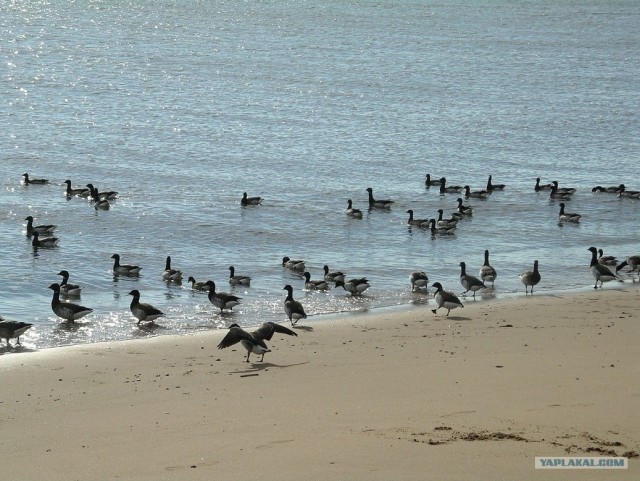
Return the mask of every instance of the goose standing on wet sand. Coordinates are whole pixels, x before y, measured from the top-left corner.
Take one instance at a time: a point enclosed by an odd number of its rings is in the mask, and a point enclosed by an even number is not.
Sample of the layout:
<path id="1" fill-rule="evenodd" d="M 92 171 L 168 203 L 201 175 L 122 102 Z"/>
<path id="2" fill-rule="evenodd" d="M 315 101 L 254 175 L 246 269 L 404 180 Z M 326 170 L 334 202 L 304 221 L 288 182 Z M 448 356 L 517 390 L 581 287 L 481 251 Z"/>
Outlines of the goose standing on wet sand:
<path id="1" fill-rule="evenodd" d="M 114 275 L 118 275 L 135 276 L 139 275 L 140 271 L 142 268 L 136 265 L 120 264 L 120 254 L 113 254 L 110 258 L 114 259 L 113 272 Z"/>
<path id="2" fill-rule="evenodd" d="M 171 256 L 166 257 L 165 269 L 162 274 L 163 280 L 170 282 L 180 283 L 182 281 L 183 275 L 181 271 L 177 269 L 171 267 Z"/>
<path id="3" fill-rule="evenodd" d="M 578 223 L 581 218 L 581 214 L 566 212 L 565 209 L 565 205 L 564 201 L 559 203 L 560 208 L 559 215 L 559 222 L 567 222 Z"/>
<path id="4" fill-rule="evenodd" d="M 536 183 L 534 187 L 534 190 L 537 192 L 545 190 L 550 190 L 551 188 L 551 184 L 540 184 L 541 179 L 539 178 L 540 177 L 536 178 Z"/>
<path id="5" fill-rule="evenodd" d="M 251 280 L 251 276 L 240 275 L 236 275 L 234 266 L 229 266 L 229 272 L 230 270 L 229 279 L 229 285 L 235 285 L 250 286 Z"/>
<path id="6" fill-rule="evenodd" d="M 37 248 L 40 247 L 48 248 L 51 247 L 55 247 L 59 241 L 59 237 L 41 237 L 37 231 L 32 232 L 32 246 Z"/>
<path id="7" fill-rule="evenodd" d="M 262 200 L 262 198 L 258 196 L 248 197 L 248 196 L 247 192 L 244 192 L 241 201 L 241 206 L 255 206 L 261 204 Z"/>
<path id="8" fill-rule="evenodd" d="M 341 287 L 352 295 L 359 295 L 366 291 L 370 286 L 369 281 L 365 278 L 354 278 L 345 282 L 343 281 L 337 281 L 335 284 L 336 288 Z"/>
<path id="9" fill-rule="evenodd" d="M 287 291 L 287 295 L 284 301 L 284 309 L 287 316 L 290 321 L 292 326 L 296 324 L 300 319 L 306 319 L 307 316 L 301 303 L 293 298 L 293 290 L 292 286 L 287 284 L 282 289 Z"/>
<path id="10" fill-rule="evenodd" d="M 505 189 L 505 184 L 493 184 L 492 181 L 492 175 L 489 175 L 487 183 L 486 191 L 490 193 L 493 191 L 501 191 Z"/>
<path id="11" fill-rule="evenodd" d="M 56 225 L 46 224 L 33 226 L 34 217 L 28 215 L 25 219 L 27 222 L 27 235 L 30 237 L 35 232 L 42 235 L 48 235 L 52 234 L 57 227 Z"/>
<path id="12" fill-rule="evenodd" d="M 220 309 L 220 313 L 222 314 L 224 309 L 232 310 L 236 306 L 240 304 L 241 298 L 231 294 L 223 292 L 216 292 L 216 288 L 215 284 L 212 280 L 208 280 L 205 284 L 209 286 L 208 297 L 211 303 L 215 306 Z"/>
<path id="13" fill-rule="evenodd" d="M 353 203 L 351 199 L 346 200 L 348 205 L 347 204 L 346 214 L 351 217 L 353 218 L 360 219 L 363 217 L 363 212 L 359 209 L 353 208 Z"/>
<path id="14" fill-rule="evenodd" d="M 520 274 L 520 278 L 522 282 L 525 286 L 525 293 L 528 294 L 528 287 L 531 286 L 531 292 L 533 295 L 533 287 L 537 285 L 541 281 L 541 276 L 539 272 L 539 265 L 538 260 L 534 260 L 533 270 L 526 271 Z"/>
<path id="15" fill-rule="evenodd" d="M 83 197 L 87 197 L 89 196 L 91 192 L 89 188 L 81 188 L 83 187 L 76 188 L 72 188 L 71 185 L 71 180 L 68 179 L 63 182 L 66 184 L 66 195 L 67 197 L 78 196 Z"/>
<path id="16" fill-rule="evenodd" d="M 10 339 L 15 338 L 17 339 L 16 345 L 20 346 L 20 336 L 30 328 L 31 328 L 33 324 L 18 321 L 6 320 L 0 315 L 0 339 L 6 339 L 7 347 L 11 347 Z"/>
<path id="17" fill-rule="evenodd" d="M 466 262 L 460 262 L 460 266 L 461 270 L 460 279 L 461 285 L 466 289 L 462 294 L 466 294 L 470 289 L 473 293 L 473 298 L 475 299 L 476 292 L 487 287 L 482 280 L 474 276 L 470 275 L 466 273 Z"/>
<path id="18" fill-rule="evenodd" d="M 602 288 L 604 282 L 607 282 L 618 278 L 618 276 L 611 271 L 608 267 L 599 263 L 597 255 L 598 255 L 597 249 L 594 247 L 589 247 L 587 250 L 591 252 L 592 254 L 590 265 L 590 270 L 596 281 L 594 286 L 594 290 L 598 288 L 598 282 L 600 282 L 600 287 Z"/>
<path id="19" fill-rule="evenodd" d="M 638 272 L 638 279 L 640 282 L 640 255 L 634 255 L 628 257 L 621 263 L 616 268 L 616 273 L 625 267 L 629 267 L 628 273 Z"/>
<path id="20" fill-rule="evenodd" d="M 195 290 L 204 292 L 208 292 L 210 287 L 205 281 L 199 281 L 197 282 L 193 276 L 188 277 L 188 282 L 192 284 L 191 285 L 192 290 Z"/>
<path id="21" fill-rule="evenodd" d="M 427 289 L 428 285 L 428 277 L 424 271 L 414 271 L 409 276 L 411 287 L 411 291 L 413 292 L 419 289 Z"/>
<path id="22" fill-rule="evenodd" d="M 440 178 L 440 186 L 439 191 L 441 195 L 443 195 L 447 193 L 460 193 L 463 189 L 463 187 L 458 185 L 450 186 L 446 186 L 446 179 L 447 178 L 444 177 Z"/>
<path id="23" fill-rule="evenodd" d="M 164 316 L 164 313 L 150 304 L 140 302 L 140 292 L 134 289 L 128 293 L 133 296 L 130 306 L 130 309 L 133 315 L 138 319 L 137 324 L 138 326 L 142 322 L 146 322 L 148 326 L 155 324 L 155 320 Z"/>
<path id="24" fill-rule="evenodd" d="M 68 283 L 69 276 L 69 272 L 66 270 L 61 270 L 58 274 L 63 278 L 60 284 L 60 294 L 65 296 L 72 297 L 80 297 L 81 293 L 81 288 L 79 285 L 73 284 Z"/>
<path id="25" fill-rule="evenodd" d="M 304 285 L 306 290 L 325 290 L 329 289 L 329 285 L 327 281 L 323 280 L 312 280 L 310 272 L 304 272 L 305 283 Z"/>
<path id="26" fill-rule="evenodd" d="M 249 363 L 249 359 L 251 352 L 261 356 L 260 363 L 264 358 L 264 354 L 271 351 L 264 341 L 270 341 L 276 332 L 279 333 L 297 337 L 297 333 L 285 327 L 273 322 L 264 322 L 258 329 L 250 333 L 244 330 L 235 322 L 229 326 L 229 331 L 217 346 L 220 350 L 226 348 L 240 342 L 247 351 L 247 357 L 245 361 Z"/>
<path id="27" fill-rule="evenodd" d="M 51 303 L 52 310 L 56 315 L 69 322 L 73 322 L 92 312 L 93 309 L 76 304 L 60 301 L 60 287 L 58 283 L 53 283 L 48 287 L 53 290 L 53 297 Z"/>
<path id="28" fill-rule="evenodd" d="M 408 217 L 407 225 L 411 226 L 422 227 L 428 227 L 429 223 L 429 219 L 418 219 L 414 218 L 414 212 L 411 208 L 406 211 L 409 215 L 409 219 Z"/>
<path id="29" fill-rule="evenodd" d="M 394 201 L 388 199 L 382 200 L 378 200 L 374 199 L 373 194 L 373 190 L 370 186 L 366 190 L 368 193 L 368 197 L 369 207 L 372 208 L 385 209 L 389 209 L 394 202 Z"/>
<path id="30" fill-rule="evenodd" d="M 449 314 L 450 310 L 460 307 L 463 308 L 464 306 L 456 295 L 450 292 L 444 290 L 440 282 L 436 282 L 431 286 L 436 289 L 434 296 L 437 305 L 437 309 L 432 309 L 432 312 L 435 314 L 439 308 L 443 308 L 447 309 L 447 317 Z"/>
<path id="31" fill-rule="evenodd" d="M 286 256 L 282 260 L 282 266 L 285 268 L 300 274 L 306 269 L 305 262 L 302 260 L 293 260 Z"/>
<path id="32" fill-rule="evenodd" d="M 50 180 L 43 178 L 31 178 L 28 173 L 24 173 L 23 172 L 22 177 L 24 177 L 24 181 L 25 185 L 35 184 L 38 185 L 48 184 Z"/>
<path id="33" fill-rule="evenodd" d="M 339 271 L 330 271 L 330 270 L 327 264 L 323 266 L 324 274 L 324 279 L 329 282 L 344 281 L 345 279 L 345 275 L 343 272 Z"/>
<path id="34" fill-rule="evenodd" d="M 489 260 L 489 250 L 484 250 L 484 262 L 482 267 L 480 268 L 479 275 L 483 282 L 491 282 L 493 287 L 496 277 L 497 279 L 497 273 L 495 268 L 490 265 Z"/>

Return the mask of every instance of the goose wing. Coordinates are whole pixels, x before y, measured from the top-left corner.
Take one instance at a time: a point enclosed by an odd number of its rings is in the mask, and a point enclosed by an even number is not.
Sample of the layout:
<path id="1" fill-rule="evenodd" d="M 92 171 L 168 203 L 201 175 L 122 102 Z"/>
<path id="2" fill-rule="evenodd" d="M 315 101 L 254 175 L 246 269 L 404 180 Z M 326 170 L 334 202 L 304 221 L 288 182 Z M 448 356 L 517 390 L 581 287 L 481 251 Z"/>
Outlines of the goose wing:
<path id="1" fill-rule="evenodd" d="M 293 336 L 297 336 L 297 333 L 286 327 L 280 325 L 273 322 L 264 322 L 259 328 L 252 333 L 255 338 L 267 340 L 271 340 L 272 337 L 276 332 L 284 334 Z"/>

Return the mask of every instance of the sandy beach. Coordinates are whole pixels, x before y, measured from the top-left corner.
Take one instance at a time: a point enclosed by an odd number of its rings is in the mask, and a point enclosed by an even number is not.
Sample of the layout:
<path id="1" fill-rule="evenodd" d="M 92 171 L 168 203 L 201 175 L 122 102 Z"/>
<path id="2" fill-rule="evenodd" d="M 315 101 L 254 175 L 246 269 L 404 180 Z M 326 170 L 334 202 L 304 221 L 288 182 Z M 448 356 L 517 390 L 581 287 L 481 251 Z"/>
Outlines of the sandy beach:
<path id="1" fill-rule="evenodd" d="M 11 352 L 0 356 L 0 441 L 4 455 L 2 480 L 304 480 L 426 480 L 510 480 L 637 479 L 640 475 L 640 367 L 639 286 L 629 283 L 588 293 L 529 296 L 511 300 L 465 302 L 465 308 L 431 313 L 432 304 L 382 312 L 350 315 L 338 320 L 309 320 L 297 327 L 298 337 L 275 334 L 263 363 L 255 354 L 245 363 L 246 351 L 238 344 L 222 351 L 215 347 L 227 331 L 51 349 L 35 352 Z M 630 456 L 628 470 L 534 470 L 535 456 Z"/>

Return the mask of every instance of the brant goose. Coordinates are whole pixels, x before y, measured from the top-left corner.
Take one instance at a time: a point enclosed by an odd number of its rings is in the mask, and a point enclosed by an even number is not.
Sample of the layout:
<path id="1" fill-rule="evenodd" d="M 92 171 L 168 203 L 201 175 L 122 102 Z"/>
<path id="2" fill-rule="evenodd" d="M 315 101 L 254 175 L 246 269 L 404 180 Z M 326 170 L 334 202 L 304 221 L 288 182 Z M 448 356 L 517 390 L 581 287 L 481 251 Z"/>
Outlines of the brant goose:
<path id="1" fill-rule="evenodd" d="M 224 349 L 240 342 L 247 351 L 247 357 L 245 361 L 249 362 L 250 353 L 253 353 L 262 355 L 260 362 L 263 362 L 265 352 L 271 352 L 265 342 L 271 340 L 275 332 L 297 337 L 297 333 L 285 327 L 269 321 L 264 323 L 256 330 L 250 333 L 244 330 L 236 323 L 231 324 L 228 332 L 218 345 L 218 349 Z"/>

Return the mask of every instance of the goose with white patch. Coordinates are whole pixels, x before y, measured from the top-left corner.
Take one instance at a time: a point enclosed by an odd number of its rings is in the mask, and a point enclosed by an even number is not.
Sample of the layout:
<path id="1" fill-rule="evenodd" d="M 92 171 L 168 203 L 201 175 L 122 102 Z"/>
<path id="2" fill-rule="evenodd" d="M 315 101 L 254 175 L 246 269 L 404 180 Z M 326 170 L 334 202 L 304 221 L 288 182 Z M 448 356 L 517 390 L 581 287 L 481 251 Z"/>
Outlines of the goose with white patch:
<path id="1" fill-rule="evenodd" d="M 32 236 L 34 232 L 36 232 L 41 235 L 48 235 L 52 234 L 57 227 L 56 225 L 48 224 L 38 225 L 34 226 L 33 223 L 34 219 L 32 216 L 28 216 L 24 219 L 27 221 L 27 235 Z"/>
<path id="2" fill-rule="evenodd" d="M 486 199 L 490 195 L 490 191 L 483 190 L 471 191 L 469 184 L 464 186 L 465 198 L 473 198 Z"/>
<path id="3" fill-rule="evenodd" d="M 391 209 L 390 208 L 395 201 L 387 199 L 382 200 L 378 199 L 378 200 L 374 199 L 373 194 L 373 190 L 370 186 L 365 190 L 368 192 L 368 196 L 369 208 L 387 209 Z"/>
<path id="4" fill-rule="evenodd" d="M 552 186 L 552 188 L 555 187 L 555 190 L 560 193 L 574 194 L 577 190 L 576 188 L 564 188 L 559 187 L 559 182 L 555 180 L 551 182 Z"/>
<path id="5" fill-rule="evenodd" d="M 604 255 L 604 252 L 602 248 L 598 249 L 598 262 L 603 265 L 608 266 L 616 266 L 618 265 L 618 261 L 616 257 L 614 256 L 608 255 Z"/>
<path id="6" fill-rule="evenodd" d="M 473 212 L 473 207 L 469 205 L 464 205 L 462 197 L 457 199 L 458 205 L 456 211 L 459 214 L 463 216 L 472 216 Z"/>
<path id="7" fill-rule="evenodd" d="M 287 294 L 284 301 L 284 310 L 290 321 L 292 326 L 296 324 L 300 319 L 306 319 L 307 316 L 303 307 L 301 303 L 293 298 L 293 290 L 292 286 L 287 284 L 283 288 L 283 290 L 287 290 Z"/>
<path id="8" fill-rule="evenodd" d="M 102 197 L 99 192 L 97 188 L 92 188 L 90 196 L 94 206 L 95 210 L 109 210 L 111 206 L 108 197 Z M 90 185 L 92 184 L 87 184 Z"/>
<path id="9" fill-rule="evenodd" d="M 306 268 L 305 261 L 301 260 L 297 260 L 291 259 L 285 255 L 282 260 L 282 266 L 287 269 L 295 272 L 301 274 Z"/>
<path id="10" fill-rule="evenodd" d="M 442 184 L 441 183 L 440 179 L 432 179 L 430 174 L 428 172 L 426 175 L 425 181 L 425 185 L 427 188 L 433 186 L 439 186 Z"/>
<path id="11" fill-rule="evenodd" d="M 492 175 L 489 175 L 486 188 L 486 191 L 490 193 L 494 191 L 501 191 L 505 189 L 505 184 L 493 184 L 492 181 Z"/>
<path id="12" fill-rule="evenodd" d="M 262 201 L 262 197 L 257 196 L 249 197 L 248 196 L 247 192 L 244 192 L 241 201 L 241 205 L 244 206 L 255 206 L 260 205 Z"/>
<path id="13" fill-rule="evenodd" d="M 354 278 L 347 281 L 337 281 L 335 285 L 337 287 L 341 287 L 352 295 L 360 295 L 370 288 L 370 282 L 365 278 Z"/>
<path id="14" fill-rule="evenodd" d="M 550 183 L 546 184 L 540 184 L 541 180 L 540 177 L 538 177 L 535 184 L 534 189 L 536 192 L 549 190 L 551 189 L 551 185 Z"/>
<path id="15" fill-rule="evenodd" d="M 165 269 L 162 274 L 162 279 L 168 282 L 181 283 L 183 276 L 182 271 L 171 267 L 171 257 L 167 255 L 165 265 Z"/>
<path id="16" fill-rule="evenodd" d="M 416 291 L 420 289 L 428 289 L 428 278 L 427 274 L 423 271 L 415 271 L 410 274 L 409 278 L 411 286 L 411 290 L 412 292 Z"/>
<path id="17" fill-rule="evenodd" d="M 564 201 L 559 203 L 560 208 L 559 215 L 559 222 L 567 222 L 578 223 L 581 218 L 581 214 L 566 212 L 565 209 L 565 205 Z"/>
<path id="18" fill-rule="evenodd" d="M 124 264 L 120 264 L 120 254 L 113 254 L 110 258 L 114 259 L 113 270 L 113 274 L 116 275 L 134 276 L 138 276 L 142 267 L 135 265 Z"/>
<path id="19" fill-rule="evenodd" d="M 205 283 L 209 286 L 208 297 L 211 303 L 216 307 L 220 309 L 220 313 L 222 314 L 224 309 L 231 310 L 236 306 L 240 304 L 241 298 L 231 294 L 224 292 L 216 292 L 216 288 L 215 283 L 211 280 L 209 280 Z"/>
<path id="20" fill-rule="evenodd" d="M 140 292 L 135 289 L 129 292 L 129 295 L 134 296 L 130 304 L 130 309 L 132 313 L 137 320 L 137 325 L 140 325 L 141 322 L 145 322 L 149 325 L 154 325 L 156 319 L 164 316 L 164 313 L 150 304 L 140 302 Z"/>
<path id="21" fill-rule="evenodd" d="M 53 283 L 48 287 L 53 290 L 53 297 L 51 303 L 52 310 L 56 315 L 69 322 L 73 322 L 92 312 L 94 310 L 74 303 L 64 302 L 60 300 L 60 287 L 58 283 Z"/>
<path id="22" fill-rule="evenodd" d="M 406 211 L 409 215 L 409 219 L 408 217 L 407 225 L 411 226 L 422 227 L 428 227 L 429 223 L 429 219 L 422 219 L 414 218 L 414 212 L 411 208 Z"/>
<path id="23" fill-rule="evenodd" d="M 622 263 L 616 267 L 616 273 L 623 269 L 627 266 L 627 272 L 629 273 L 638 272 L 638 279 L 640 282 L 640 255 L 635 255 L 627 257 Z"/>
<path id="24" fill-rule="evenodd" d="M 482 267 L 480 268 L 479 273 L 480 279 L 484 282 L 491 282 L 493 287 L 496 277 L 497 279 L 497 273 L 495 268 L 490 265 L 489 258 L 489 250 L 484 250 L 484 262 Z"/>
<path id="25" fill-rule="evenodd" d="M 59 241 L 59 237 L 41 237 L 37 231 L 32 232 L 32 246 L 38 248 L 40 247 L 47 248 L 55 247 Z"/>
<path id="26" fill-rule="evenodd" d="M 448 219 L 444 219 L 443 217 L 444 213 L 444 209 L 438 209 L 438 213 L 437 226 L 440 227 L 456 227 L 459 221 L 457 218 L 452 217 Z"/>
<path id="27" fill-rule="evenodd" d="M 615 279 L 619 279 L 617 275 L 612 272 L 607 266 L 603 265 L 598 262 L 598 252 L 596 248 L 592 246 L 586 249 L 592 253 L 590 265 L 590 270 L 596 281 L 594 286 L 594 290 L 598 288 L 598 282 L 600 282 L 600 287 L 602 288 L 604 282 L 607 282 Z"/>
<path id="28" fill-rule="evenodd" d="M 436 226 L 436 219 L 430 219 L 430 228 L 432 236 L 443 235 L 451 235 L 455 233 L 456 226 Z"/>
<path id="29" fill-rule="evenodd" d="M 62 281 L 60 284 L 60 294 L 64 296 L 71 297 L 80 297 L 81 293 L 81 287 L 76 284 L 72 284 L 68 283 L 69 276 L 69 272 L 66 270 L 61 270 L 58 275 L 62 276 Z"/>
<path id="30" fill-rule="evenodd" d="M 271 351 L 264 341 L 270 341 L 275 333 L 279 333 L 297 337 L 297 333 L 281 325 L 269 321 L 264 323 L 256 330 L 250 333 L 244 330 L 236 323 L 229 325 L 229 331 L 217 346 L 220 350 L 234 345 L 240 342 L 247 351 L 247 356 L 245 361 L 249 363 L 250 353 L 261 355 L 260 363 L 264 360 L 264 354 Z"/>
<path id="31" fill-rule="evenodd" d="M 194 277 L 190 276 L 188 279 L 188 282 L 191 283 L 191 289 L 194 290 L 204 292 L 208 292 L 210 287 L 206 282 L 207 281 L 196 281 Z"/>
<path id="32" fill-rule="evenodd" d="M 460 274 L 460 280 L 461 284 L 465 289 L 463 295 L 470 291 L 474 292 L 473 293 L 473 298 L 475 299 L 476 292 L 483 289 L 487 287 L 482 280 L 474 276 L 470 275 L 466 273 L 466 262 L 460 262 L 461 273 Z"/>
<path id="33" fill-rule="evenodd" d="M 436 289 L 434 296 L 437 305 L 437 309 L 432 309 L 432 312 L 435 314 L 439 308 L 443 308 L 447 309 L 447 315 L 448 317 L 451 310 L 457 308 L 463 308 L 464 306 L 457 296 L 451 292 L 444 290 L 440 282 L 436 282 L 431 286 Z"/>
<path id="34" fill-rule="evenodd" d="M 598 185 L 592 188 L 592 193 L 605 193 L 618 194 L 620 191 L 620 186 L 611 186 L 605 187 Z"/>
<path id="35" fill-rule="evenodd" d="M 118 192 L 116 191 L 109 191 L 99 192 L 98 189 L 92 184 L 90 183 L 86 185 L 90 190 L 92 197 L 94 192 L 99 199 L 106 200 L 114 200 L 118 197 Z"/>
<path id="36" fill-rule="evenodd" d="M 229 270 L 230 272 L 228 281 L 230 285 L 250 286 L 251 280 L 251 276 L 240 275 L 236 275 L 234 266 L 229 266 Z"/>
<path id="37" fill-rule="evenodd" d="M 77 196 L 84 197 L 88 197 L 91 192 L 89 188 L 84 187 L 72 188 L 71 185 L 71 180 L 68 179 L 63 182 L 66 184 L 66 193 L 65 191 L 67 197 Z"/>
<path id="38" fill-rule="evenodd" d="M 305 281 L 305 289 L 310 290 L 325 290 L 329 289 L 329 285 L 327 281 L 323 279 L 324 280 L 312 280 L 310 272 L 304 272 L 303 277 L 304 275 Z"/>
<path id="39" fill-rule="evenodd" d="M 43 178 L 31 178 L 29 174 L 28 173 L 24 173 L 23 172 L 22 177 L 24 177 L 24 181 L 25 185 L 30 185 L 32 184 L 37 185 L 41 185 L 48 184 L 50 180 Z"/>
<path id="40" fill-rule="evenodd" d="M 453 193 L 460 193 L 463 189 L 463 187 L 458 185 L 451 186 L 447 186 L 446 183 L 446 178 L 441 176 L 440 181 L 440 186 L 439 190 L 440 194 Z"/>
<path id="41" fill-rule="evenodd" d="M 537 285 L 541 281 L 541 276 L 539 270 L 539 265 L 538 260 L 534 260 L 533 270 L 528 270 L 520 274 L 519 276 L 522 282 L 525 286 L 525 292 L 527 295 L 529 287 L 531 287 L 530 291 L 533 295 L 533 287 Z"/>
<path id="42" fill-rule="evenodd" d="M 342 281 L 344 282 L 345 278 L 345 273 L 344 273 L 340 271 L 330 271 L 328 264 L 323 266 L 324 274 L 324 279 L 329 282 L 333 282 Z"/>
<path id="43" fill-rule="evenodd" d="M 571 200 L 572 194 L 573 193 L 559 191 L 555 185 L 552 185 L 550 191 L 549 197 L 552 199 L 566 200 Z"/>
<path id="44" fill-rule="evenodd" d="M 363 216 L 362 210 L 354 208 L 353 205 L 352 199 L 348 199 L 347 201 L 347 205 L 346 214 L 350 217 L 358 219 L 361 219 Z"/>
<path id="45" fill-rule="evenodd" d="M 20 336 L 24 334 L 27 330 L 33 326 L 33 324 L 19 321 L 6 320 L 0 315 L 0 339 L 6 339 L 7 347 L 11 347 L 10 339 L 17 339 L 16 345 L 20 345 Z"/>

